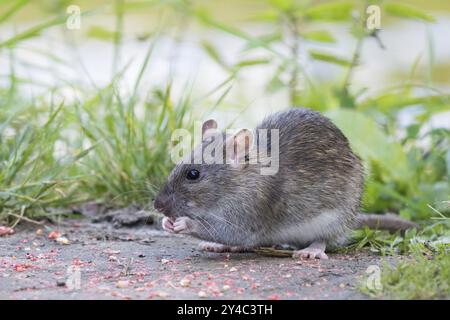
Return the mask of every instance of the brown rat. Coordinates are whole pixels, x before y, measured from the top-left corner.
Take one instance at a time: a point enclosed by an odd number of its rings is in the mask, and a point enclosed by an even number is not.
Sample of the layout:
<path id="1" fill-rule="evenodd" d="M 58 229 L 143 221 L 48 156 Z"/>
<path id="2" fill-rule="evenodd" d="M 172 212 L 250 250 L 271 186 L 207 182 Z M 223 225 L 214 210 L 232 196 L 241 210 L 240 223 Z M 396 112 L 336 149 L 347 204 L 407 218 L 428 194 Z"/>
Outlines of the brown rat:
<path id="1" fill-rule="evenodd" d="M 185 159 L 192 160 L 195 154 L 202 153 L 212 141 L 224 140 L 219 150 L 223 150 L 223 160 L 230 160 L 228 151 L 232 150 L 232 161 L 225 164 L 216 163 L 210 164 L 203 163 L 193 164 L 185 160 L 177 165 L 170 174 L 155 201 L 155 208 L 166 215 L 163 221 L 163 228 L 170 232 L 186 234 L 205 240 L 200 246 L 205 250 L 218 252 L 231 251 L 243 251 L 256 247 L 286 244 L 301 249 L 294 252 L 294 256 L 309 258 L 326 258 L 325 249 L 339 246 L 345 241 L 350 230 L 363 224 L 375 225 L 383 222 L 374 216 L 361 218 L 359 212 L 364 183 L 362 162 L 352 151 L 348 141 L 341 131 L 328 119 L 317 112 L 307 109 L 292 109 L 270 115 L 254 131 L 242 130 L 232 136 L 220 135 L 210 135 L 206 139 L 206 133 L 218 127 L 214 120 L 209 120 L 203 124 L 204 141 Z M 273 144 L 278 141 L 277 171 L 273 174 L 261 174 L 261 169 L 268 166 L 263 160 L 260 154 L 254 152 L 263 150 L 271 155 L 275 151 Z M 268 141 L 261 140 L 263 129 L 269 129 Z M 277 140 L 272 132 L 278 133 Z"/>

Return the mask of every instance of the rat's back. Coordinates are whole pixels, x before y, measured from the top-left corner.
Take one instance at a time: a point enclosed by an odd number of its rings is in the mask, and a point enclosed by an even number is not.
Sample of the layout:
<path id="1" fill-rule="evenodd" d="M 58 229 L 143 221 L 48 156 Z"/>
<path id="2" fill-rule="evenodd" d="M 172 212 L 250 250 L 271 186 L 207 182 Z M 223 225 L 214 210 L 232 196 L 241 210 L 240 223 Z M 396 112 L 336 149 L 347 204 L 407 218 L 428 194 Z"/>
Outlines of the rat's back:
<path id="1" fill-rule="evenodd" d="M 286 243 L 297 242 L 303 244 L 312 242 L 318 239 L 322 239 L 332 246 L 338 244 L 343 241 L 348 230 L 353 226 L 359 209 L 363 187 L 363 168 L 360 160 L 352 151 L 347 139 L 339 129 L 328 119 L 317 112 L 307 109 L 292 109 L 276 113 L 267 118 L 256 129 L 279 129 L 279 171 L 277 177 L 279 191 L 272 208 L 273 215 L 272 242 L 279 243 Z"/>

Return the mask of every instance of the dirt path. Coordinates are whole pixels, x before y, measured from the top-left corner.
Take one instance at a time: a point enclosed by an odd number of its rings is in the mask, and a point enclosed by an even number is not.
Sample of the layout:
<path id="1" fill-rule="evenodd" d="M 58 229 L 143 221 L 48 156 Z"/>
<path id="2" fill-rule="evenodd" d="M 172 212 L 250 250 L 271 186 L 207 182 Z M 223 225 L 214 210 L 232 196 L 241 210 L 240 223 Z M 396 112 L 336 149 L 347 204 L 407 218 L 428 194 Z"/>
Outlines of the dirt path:
<path id="1" fill-rule="evenodd" d="M 27 227 L 17 231 L 14 235 L 0 238 L 0 299 L 191 299 L 206 298 L 245 299 L 367 299 L 357 288 L 369 265 L 381 265 L 380 257 L 365 252 L 350 255 L 330 254 L 330 259 L 325 261 L 299 261 L 289 258 L 267 257 L 252 253 L 244 254 L 219 254 L 196 251 L 197 240 L 181 236 L 169 235 L 150 226 L 135 228 L 115 229 L 104 224 L 95 224 L 82 220 L 43 230 L 43 235 L 36 234 L 36 229 Z M 57 230 L 67 237 L 71 243 L 65 245 L 48 238 L 50 230 Z"/>

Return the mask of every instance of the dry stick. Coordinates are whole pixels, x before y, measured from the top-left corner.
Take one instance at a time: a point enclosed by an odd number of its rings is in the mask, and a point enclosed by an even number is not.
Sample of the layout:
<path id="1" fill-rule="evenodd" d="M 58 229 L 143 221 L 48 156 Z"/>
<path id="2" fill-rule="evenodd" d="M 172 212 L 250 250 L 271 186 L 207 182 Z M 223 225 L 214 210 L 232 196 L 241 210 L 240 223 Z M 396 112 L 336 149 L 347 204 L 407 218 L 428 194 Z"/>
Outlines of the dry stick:
<path id="1" fill-rule="evenodd" d="M 26 217 L 24 215 L 26 210 L 26 206 L 22 206 L 20 215 L 15 214 L 11 212 L 7 212 L 7 216 L 8 215 L 18 218 L 12 226 L 13 229 L 21 220 L 27 221 L 27 222 L 39 225 L 43 225 L 44 222 L 40 222 Z"/>
<path id="2" fill-rule="evenodd" d="M 7 215 L 10 215 L 15 217 L 18 218 L 18 219 L 14 225 L 13 226 L 13 227 L 17 225 L 18 222 L 20 222 L 20 220 L 23 220 L 28 222 L 31 223 L 38 225 L 42 225 L 45 223 L 42 221 L 38 221 L 22 216 L 16 215 L 18 214 L 11 213 L 7 213 Z"/>
<path id="3" fill-rule="evenodd" d="M 13 224 L 11 228 L 14 228 L 23 218 L 24 214 L 26 210 L 25 208 L 27 207 L 23 206 L 22 206 L 20 211 L 20 215 L 17 215 L 17 219 L 14 224 Z"/>

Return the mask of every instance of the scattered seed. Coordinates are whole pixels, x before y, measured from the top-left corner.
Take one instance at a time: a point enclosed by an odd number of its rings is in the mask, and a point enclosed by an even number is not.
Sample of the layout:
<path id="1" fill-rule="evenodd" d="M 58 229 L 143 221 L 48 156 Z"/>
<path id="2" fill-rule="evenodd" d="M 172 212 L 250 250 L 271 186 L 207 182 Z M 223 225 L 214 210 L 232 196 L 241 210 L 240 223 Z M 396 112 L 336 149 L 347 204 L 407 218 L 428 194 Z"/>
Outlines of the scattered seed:
<path id="1" fill-rule="evenodd" d="M 54 239 L 53 240 L 58 238 L 61 237 L 61 233 L 58 231 L 52 231 L 48 234 L 48 238 L 50 239 Z"/>
<path id="2" fill-rule="evenodd" d="M 32 267 L 31 265 L 27 264 L 17 264 L 13 265 L 13 267 L 14 271 L 18 272 L 22 272 Z"/>
<path id="3" fill-rule="evenodd" d="M 192 281 L 188 280 L 190 279 L 184 278 L 180 281 L 180 285 L 183 287 L 188 287 L 190 286 L 190 282 Z"/>
<path id="4" fill-rule="evenodd" d="M 127 288 L 129 286 L 129 282 L 125 280 L 120 280 L 116 283 L 116 287 L 119 288 Z"/>
<path id="5" fill-rule="evenodd" d="M 34 247 L 40 247 L 44 246 L 44 244 L 37 241 L 33 241 L 32 243 Z"/>
<path id="6" fill-rule="evenodd" d="M 3 236 L 10 235 L 14 234 L 14 229 L 9 227 L 1 226 L 0 227 L 0 236 Z"/>
<path id="7" fill-rule="evenodd" d="M 243 294 L 245 292 L 245 288 L 241 288 L 243 287 L 239 288 L 235 291 L 239 294 Z"/>
<path id="8" fill-rule="evenodd" d="M 102 252 L 109 255 L 115 255 L 120 253 L 120 250 L 117 250 L 107 249 Z"/>
<path id="9" fill-rule="evenodd" d="M 56 242 L 60 244 L 67 245 L 71 244 L 70 243 L 70 241 L 65 237 L 58 237 L 57 239 L 56 237 Z"/>
<path id="10" fill-rule="evenodd" d="M 151 293 L 149 297 L 147 298 L 151 299 L 160 297 L 158 298 L 164 298 L 162 299 L 169 297 L 169 294 L 166 292 L 160 291 L 156 291 L 152 293 Z"/>
<path id="11" fill-rule="evenodd" d="M 208 296 L 206 292 L 204 291 L 199 291 L 198 294 L 199 297 L 202 298 L 206 298 Z"/>

